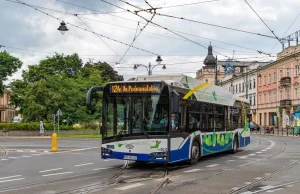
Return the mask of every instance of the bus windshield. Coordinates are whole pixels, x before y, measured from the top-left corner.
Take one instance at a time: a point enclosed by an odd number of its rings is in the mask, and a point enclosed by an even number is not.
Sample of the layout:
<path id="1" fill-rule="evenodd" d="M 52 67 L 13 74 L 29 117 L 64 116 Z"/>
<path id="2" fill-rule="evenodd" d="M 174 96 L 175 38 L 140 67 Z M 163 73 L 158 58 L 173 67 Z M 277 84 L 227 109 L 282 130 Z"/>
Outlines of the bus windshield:
<path id="1" fill-rule="evenodd" d="M 111 96 L 107 97 L 104 101 L 104 105 L 103 126 L 104 124 L 103 138 L 110 138 L 126 136 L 136 136 L 145 135 L 149 137 L 151 135 L 164 135 L 168 133 L 168 123 L 169 101 L 168 97 L 160 95 L 150 95 L 136 96 Z"/>

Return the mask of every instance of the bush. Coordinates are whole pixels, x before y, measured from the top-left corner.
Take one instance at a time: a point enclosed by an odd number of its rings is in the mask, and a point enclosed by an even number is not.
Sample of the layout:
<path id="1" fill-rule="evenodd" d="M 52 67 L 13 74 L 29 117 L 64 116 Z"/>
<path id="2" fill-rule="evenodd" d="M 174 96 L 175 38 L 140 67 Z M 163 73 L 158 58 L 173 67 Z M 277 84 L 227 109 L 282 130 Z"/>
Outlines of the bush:
<path id="1" fill-rule="evenodd" d="M 0 123 L 0 130 L 20 131 L 39 131 L 40 129 L 40 123 Z M 89 129 L 87 128 L 82 128 L 84 127 L 77 128 L 73 128 L 73 126 L 65 125 L 60 125 L 59 128 L 59 130 L 74 130 L 74 129 L 78 130 Z M 45 127 L 45 129 L 49 131 L 53 130 L 53 123 L 44 123 Z M 55 129 L 57 130 L 57 125 L 56 123 Z"/>

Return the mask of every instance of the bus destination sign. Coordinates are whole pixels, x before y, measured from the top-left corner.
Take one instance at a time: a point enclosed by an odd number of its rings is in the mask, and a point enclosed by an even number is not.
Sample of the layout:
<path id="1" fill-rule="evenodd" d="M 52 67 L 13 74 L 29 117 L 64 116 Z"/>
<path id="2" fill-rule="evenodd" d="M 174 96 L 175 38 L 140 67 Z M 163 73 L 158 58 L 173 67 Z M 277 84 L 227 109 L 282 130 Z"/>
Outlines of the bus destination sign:
<path id="1" fill-rule="evenodd" d="M 160 84 L 155 84 L 151 83 L 153 84 L 115 84 L 111 85 L 111 93 L 159 93 L 160 91 Z"/>

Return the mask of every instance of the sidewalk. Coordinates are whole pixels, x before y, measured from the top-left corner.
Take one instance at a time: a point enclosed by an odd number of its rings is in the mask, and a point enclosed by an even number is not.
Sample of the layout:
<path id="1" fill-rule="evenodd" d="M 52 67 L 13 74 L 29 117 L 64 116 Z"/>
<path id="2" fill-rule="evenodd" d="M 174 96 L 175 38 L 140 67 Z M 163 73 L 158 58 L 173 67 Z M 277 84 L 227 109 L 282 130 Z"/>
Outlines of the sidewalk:
<path id="1" fill-rule="evenodd" d="M 255 133 L 251 133 L 251 135 L 257 135 L 270 136 L 285 137 L 290 137 L 299 138 L 300 139 L 299 135 L 296 135 L 296 133 L 293 137 L 293 134 L 288 134 L 288 136 L 285 132 L 282 136 L 282 133 L 277 134 L 279 133 L 276 133 L 272 134 L 274 133 L 269 134 L 265 133 L 260 133 L 262 134 L 258 133 L 257 134 Z"/>
<path id="2" fill-rule="evenodd" d="M 0 139 L 51 139 L 51 136 L 0 136 Z"/>

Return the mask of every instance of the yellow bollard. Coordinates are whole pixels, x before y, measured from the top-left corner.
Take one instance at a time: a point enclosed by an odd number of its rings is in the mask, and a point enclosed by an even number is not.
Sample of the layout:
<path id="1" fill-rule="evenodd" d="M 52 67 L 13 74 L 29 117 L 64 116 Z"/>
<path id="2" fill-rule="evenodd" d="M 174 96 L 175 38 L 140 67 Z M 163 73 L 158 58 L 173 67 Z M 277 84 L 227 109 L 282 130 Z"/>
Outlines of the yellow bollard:
<path id="1" fill-rule="evenodd" d="M 52 152 L 56 152 L 58 150 L 57 147 L 57 137 L 56 133 L 53 133 L 52 138 Z"/>

